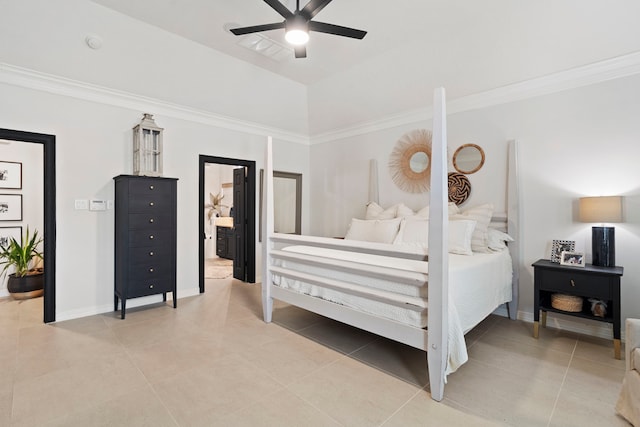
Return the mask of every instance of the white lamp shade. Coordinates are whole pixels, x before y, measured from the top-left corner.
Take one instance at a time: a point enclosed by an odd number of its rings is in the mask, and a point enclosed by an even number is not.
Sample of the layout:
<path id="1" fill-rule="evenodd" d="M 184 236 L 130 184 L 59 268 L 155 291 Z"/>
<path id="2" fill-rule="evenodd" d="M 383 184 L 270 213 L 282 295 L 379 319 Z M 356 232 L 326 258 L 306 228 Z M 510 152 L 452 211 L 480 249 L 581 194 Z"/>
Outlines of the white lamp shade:
<path id="1" fill-rule="evenodd" d="M 584 197 L 579 199 L 579 219 L 581 222 L 594 223 L 613 223 L 622 222 L 622 196 L 607 196 L 605 197 Z"/>

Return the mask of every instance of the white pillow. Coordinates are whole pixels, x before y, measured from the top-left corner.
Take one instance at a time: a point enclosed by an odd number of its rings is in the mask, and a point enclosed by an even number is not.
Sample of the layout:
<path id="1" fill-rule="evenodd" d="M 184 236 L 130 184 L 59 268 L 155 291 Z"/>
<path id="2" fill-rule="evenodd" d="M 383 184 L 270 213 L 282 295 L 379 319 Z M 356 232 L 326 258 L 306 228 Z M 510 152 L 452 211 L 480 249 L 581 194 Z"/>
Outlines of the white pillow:
<path id="1" fill-rule="evenodd" d="M 473 255 L 472 248 L 472 238 L 476 225 L 476 220 L 453 220 L 449 222 L 449 253 L 464 255 Z"/>
<path id="2" fill-rule="evenodd" d="M 345 236 L 345 240 L 355 240 L 382 243 L 392 243 L 397 234 L 401 220 L 401 218 L 397 218 L 384 220 L 364 220 L 353 218 Z"/>
<path id="3" fill-rule="evenodd" d="M 409 217 L 402 220 L 399 231 L 393 243 L 398 245 L 428 248 L 428 228 L 429 220 L 422 218 Z M 472 255 L 471 242 L 472 236 L 476 223 L 474 220 L 458 220 L 449 222 L 449 230 L 448 241 L 449 253 L 464 255 Z"/>
<path id="4" fill-rule="evenodd" d="M 488 248 L 493 251 L 500 251 L 507 248 L 506 242 L 512 242 L 515 240 L 507 234 L 495 229 L 489 228 L 488 231 Z"/>
<path id="5" fill-rule="evenodd" d="M 490 252 L 488 245 L 488 228 L 493 212 L 493 204 L 486 204 L 471 208 L 449 218 L 452 219 L 471 219 L 477 222 L 472 238 L 471 245 L 473 252 L 488 253 Z"/>
<path id="6" fill-rule="evenodd" d="M 411 217 L 415 215 L 414 211 L 413 210 L 402 203 L 401 203 L 397 205 L 396 217 L 401 217 L 399 218 L 406 217 Z"/>
<path id="7" fill-rule="evenodd" d="M 365 220 L 370 220 L 381 219 L 379 220 L 388 219 L 392 219 L 396 217 L 397 205 L 395 205 L 387 209 L 386 210 L 376 203 L 371 201 L 367 206 L 365 216 Z"/>
<path id="8" fill-rule="evenodd" d="M 448 205 L 448 216 L 450 217 L 455 214 L 459 213 L 459 209 L 457 205 L 453 202 L 449 202 Z M 416 216 L 429 219 L 429 204 L 418 211 L 415 215 Z"/>
<path id="9" fill-rule="evenodd" d="M 400 224 L 400 228 L 396 237 L 393 243 L 395 244 L 412 245 L 418 245 L 426 248 L 428 243 L 428 225 L 429 223 L 427 219 L 414 217 L 407 217 L 409 218 L 404 218 Z"/>

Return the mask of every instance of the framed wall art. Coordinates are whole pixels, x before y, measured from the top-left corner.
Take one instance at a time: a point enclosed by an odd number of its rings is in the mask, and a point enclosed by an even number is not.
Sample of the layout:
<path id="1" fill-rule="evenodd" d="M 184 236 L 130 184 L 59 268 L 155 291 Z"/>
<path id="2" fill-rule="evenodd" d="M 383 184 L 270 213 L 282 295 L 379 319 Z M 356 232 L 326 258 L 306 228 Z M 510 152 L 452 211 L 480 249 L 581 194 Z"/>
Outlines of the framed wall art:
<path id="1" fill-rule="evenodd" d="M 22 221 L 22 194 L 0 194 L 0 221 Z"/>
<path id="2" fill-rule="evenodd" d="M 562 251 L 560 257 L 560 264 L 563 265 L 579 267 L 585 267 L 585 258 L 584 253 L 578 252 Z"/>
<path id="3" fill-rule="evenodd" d="M 21 225 L 16 227 L 0 227 L 0 247 L 4 248 L 8 245 L 12 238 L 19 242 L 20 242 L 22 234 L 22 229 Z"/>
<path id="4" fill-rule="evenodd" d="M 560 261 L 561 253 L 564 251 L 571 252 L 575 250 L 575 241 L 565 240 L 552 240 L 552 246 L 550 258 L 551 262 L 559 263 Z"/>
<path id="5" fill-rule="evenodd" d="M 0 189 L 22 189 L 22 163 L 16 162 L 0 161 Z"/>

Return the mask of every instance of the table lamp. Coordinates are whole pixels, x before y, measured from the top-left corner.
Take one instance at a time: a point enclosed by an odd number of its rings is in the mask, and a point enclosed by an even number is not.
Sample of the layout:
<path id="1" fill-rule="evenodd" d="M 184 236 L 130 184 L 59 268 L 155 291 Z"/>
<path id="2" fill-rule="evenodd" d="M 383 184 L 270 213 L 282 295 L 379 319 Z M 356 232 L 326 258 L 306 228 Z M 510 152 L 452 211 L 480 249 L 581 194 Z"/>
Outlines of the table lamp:
<path id="1" fill-rule="evenodd" d="M 622 222 L 622 196 L 607 196 L 605 197 L 584 197 L 579 199 L 579 219 L 581 222 L 596 223 L 602 223 L 602 226 L 592 226 L 592 265 L 596 266 L 611 267 L 615 266 L 615 228 L 612 226 L 604 226 L 604 223 L 613 223 Z"/>

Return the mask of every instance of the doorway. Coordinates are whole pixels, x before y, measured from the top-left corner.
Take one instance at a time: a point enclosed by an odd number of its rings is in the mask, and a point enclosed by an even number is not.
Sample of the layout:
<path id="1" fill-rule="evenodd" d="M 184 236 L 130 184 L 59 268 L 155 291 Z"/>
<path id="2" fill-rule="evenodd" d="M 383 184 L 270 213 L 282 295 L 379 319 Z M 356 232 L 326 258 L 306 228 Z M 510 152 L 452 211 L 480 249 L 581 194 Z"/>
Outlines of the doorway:
<path id="1" fill-rule="evenodd" d="M 43 231 L 44 241 L 43 248 L 44 268 L 43 322 L 47 323 L 54 322 L 56 314 L 55 256 L 56 238 L 56 217 L 55 154 L 55 135 L 42 134 L 8 129 L 0 129 L 0 140 L 6 140 L 20 142 L 42 144 L 43 149 L 44 203 L 44 227 Z"/>
<path id="2" fill-rule="evenodd" d="M 224 228 L 221 232 L 229 235 L 224 244 L 224 253 L 233 254 L 233 276 L 239 280 L 255 284 L 255 228 L 256 170 L 255 161 L 200 155 L 199 160 L 199 267 L 199 289 L 202 294 L 205 290 L 205 265 L 207 237 L 216 238 L 213 222 L 209 226 L 208 230 L 204 227 L 208 222 L 209 213 L 215 215 L 219 213 L 221 208 L 212 202 L 206 203 L 210 198 L 205 179 L 207 165 L 228 165 L 238 167 L 242 171 L 235 171 L 231 182 L 222 184 L 228 185 L 233 184 L 226 193 L 233 196 L 232 212 L 228 212 L 233 219 L 233 226 Z M 214 195 L 219 203 L 217 191 Z"/>

